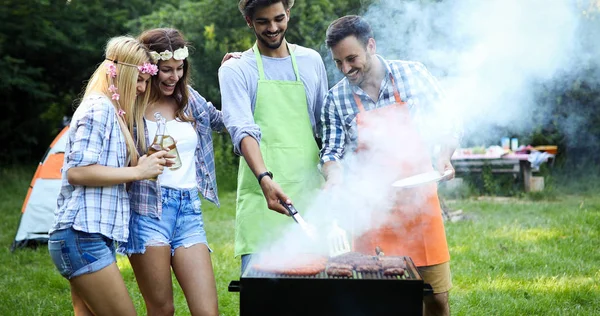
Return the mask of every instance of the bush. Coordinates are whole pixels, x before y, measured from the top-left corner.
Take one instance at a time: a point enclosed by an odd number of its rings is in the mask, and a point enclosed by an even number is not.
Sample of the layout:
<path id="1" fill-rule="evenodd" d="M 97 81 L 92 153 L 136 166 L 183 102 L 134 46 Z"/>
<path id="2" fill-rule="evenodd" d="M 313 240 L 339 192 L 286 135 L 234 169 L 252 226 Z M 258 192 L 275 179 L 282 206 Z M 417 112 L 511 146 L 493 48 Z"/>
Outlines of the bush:
<path id="1" fill-rule="evenodd" d="M 215 166 L 216 170 L 218 187 L 221 192 L 235 191 L 237 187 L 237 176 L 239 160 L 239 157 L 233 153 L 233 145 L 229 134 L 225 133 L 213 133 L 213 143 L 215 155 Z"/>

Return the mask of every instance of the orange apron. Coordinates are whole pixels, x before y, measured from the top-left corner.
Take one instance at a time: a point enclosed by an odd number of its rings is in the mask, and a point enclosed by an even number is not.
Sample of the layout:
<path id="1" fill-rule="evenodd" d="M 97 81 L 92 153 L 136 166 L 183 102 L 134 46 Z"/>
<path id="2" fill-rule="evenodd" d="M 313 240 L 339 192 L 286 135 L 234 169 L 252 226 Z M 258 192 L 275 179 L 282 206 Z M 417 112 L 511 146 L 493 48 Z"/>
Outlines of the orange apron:
<path id="1" fill-rule="evenodd" d="M 450 259 L 439 200 L 437 193 L 437 182 L 413 188 L 394 190 L 395 204 L 389 211 L 383 225 L 370 230 L 354 239 L 354 251 L 373 255 L 377 246 L 387 255 L 410 256 L 416 266 L 428 266 L 446 262 Z M 431 159 L 425 143 L 422 139 L 410 115 L 408 107 L 401 99 L 391 73 L 390 79 L 394 89 L 395 104 L 367 111 L 366 112 L 359 97 L 354 93 L 354 98 L 359 110 L 357 117 L 358 143 L 357 152 L 364 151 L 369 155 L 369 162 L 388 166 L 395 176 L 398 179 L 433 170 Z M 380 129 L 379 135 L 385 135 L 390 138 L 382 146 L 379 137 L 376 151 L 366 140 L 365 134 L 373 134 L 373 129 Z"/>

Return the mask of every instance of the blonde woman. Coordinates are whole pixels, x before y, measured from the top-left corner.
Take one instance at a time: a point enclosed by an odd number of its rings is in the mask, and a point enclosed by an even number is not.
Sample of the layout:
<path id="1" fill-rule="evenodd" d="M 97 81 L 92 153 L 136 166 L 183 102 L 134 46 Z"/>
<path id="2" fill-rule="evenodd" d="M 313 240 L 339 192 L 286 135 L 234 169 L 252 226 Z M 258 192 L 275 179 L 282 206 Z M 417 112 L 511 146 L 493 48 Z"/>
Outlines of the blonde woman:
<path id="1" fill-rule="evenodd" d="M 136 127 L 140 124 L 149 95 L 147 87 L 151 76 L 157 74 L 157 66 L 151 63 L 149 52 L 135 38 L 122 36 L 109 39 L 105 52 L 105 59 L 90 78 L 81 103 L 75 112 L 71 121 L 65 153 L 61 190 L 58 198 L 54 221 L 50 230 L 48 248 L 53 261 L 62 276 L 69 280 L 72 300 L 75 315 L 137 315 L 115 260 L 115 243 L 127 241 L 130 212 L 126 183 L 138 180 L 152 178 L 161 174 L 166 163 L 164 150 L 149 156 L 139 156 L 130 130 L 141 130 Z M 144 142 L 144 137 L 138 137 L 139 142 Z"/>

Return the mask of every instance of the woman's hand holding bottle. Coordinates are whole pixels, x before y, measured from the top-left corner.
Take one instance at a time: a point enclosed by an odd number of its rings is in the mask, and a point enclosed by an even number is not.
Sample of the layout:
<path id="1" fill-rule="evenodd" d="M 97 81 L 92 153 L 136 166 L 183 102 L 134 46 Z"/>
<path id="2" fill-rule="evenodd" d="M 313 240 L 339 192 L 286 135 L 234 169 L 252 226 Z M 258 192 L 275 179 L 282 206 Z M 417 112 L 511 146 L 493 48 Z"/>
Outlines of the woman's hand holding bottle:
<path id="1" fill-rule="evenodd" d="M 173 158 L 173 155 L 169 155 L 166 150 L 161 150 L 149 155 L 145 155 L 141 156 L 136 167 L 139 172 L 139 179 L 154 179 L 163 172 L 165 166 L 168 167 L 173 163 L 167 158 Z"/>

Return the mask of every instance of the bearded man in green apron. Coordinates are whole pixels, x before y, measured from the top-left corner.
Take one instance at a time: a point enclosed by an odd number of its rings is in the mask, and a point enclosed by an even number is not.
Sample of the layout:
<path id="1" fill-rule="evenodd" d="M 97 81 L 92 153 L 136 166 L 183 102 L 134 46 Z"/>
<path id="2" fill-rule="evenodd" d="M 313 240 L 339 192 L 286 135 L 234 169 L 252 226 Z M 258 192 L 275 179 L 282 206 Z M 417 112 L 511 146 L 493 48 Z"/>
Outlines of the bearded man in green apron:
<path id="1" fill-rule="evenodd" d="M 257 39 L 253 47 L 242 53 L 240 58 L 233 58 L 225 62 L 219 70 L 219 77 L 225 125 L 231 136 L 235 154 L 241 155 L 239 168 L 236 207 L 235 256 L 242 256 L 242 272 L 250 259 L 250 255 L 256 253 L 281 236 L 285 228 L 295 224 L 280 202 L 293 203 L 300 214 L 305 209 L 311 196 L 317 192 L 322 183 L 322 177 L 317 169 L 319 149 L 316 140 L 320 126 L 319 119 L 323 100 L 328 88 L 326 71 L 320 55 L 314 50 L 286 42 L 285 35 L 294 0 L 240 0 L 239 7 L 248 25 L 254 32 Z"/>
<path id="2" fill-rule="evenodd" d="M 339 163 L 347 153 L 355 153 L 360 158 L 368 157 L 358 169 L 371 169 L 375 166 L 384 166 L 374 178 L 379 182 L 390 180 L 389 189 L 393 180 L 433 171 L 434 166 L 441 172 L 447 172 L 447 178 L 453 177 L 454 170 L 449 160 L 460 137 L 460 131 L 455 121 L 439 114 L 446 112 L 443 94 L 435 79 L 421 63 L 412 61 L 387 60 L 376 54 L 376 44 L 370 25 L 359 16 L 345 16 L 331 23 L 327 31 L 327 45 L 338 68 L 346 76 L 329 91 L 323 107 L 323 147 L 321 151 L 322 172 L 327 180 L 326 187 L 334 186 L 342 180 Z M 354 251 L 375 255 L 375 247 L 380 247 L 386 255 L 409 256 L 413 260 L 425 282 L 432 286 L 434 295 L 424 298 L 425 315 L 449 315 L 448 292 L 452 285 L 449 264 L 450 259 L 437 191 L 437 185 L 433 183 L 419 187 L 384 192 L 381 198 L 393 201 L 393 205 L 382 214 L 375 215 L 379 223 L 353 239 Z M 443 149 L 432 160 L 431 153 L 434 144 Z"/>

